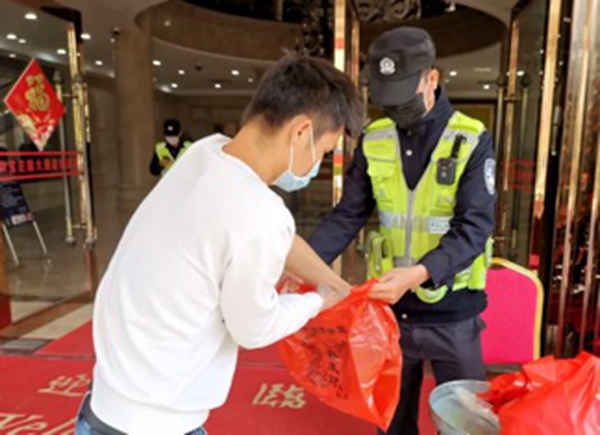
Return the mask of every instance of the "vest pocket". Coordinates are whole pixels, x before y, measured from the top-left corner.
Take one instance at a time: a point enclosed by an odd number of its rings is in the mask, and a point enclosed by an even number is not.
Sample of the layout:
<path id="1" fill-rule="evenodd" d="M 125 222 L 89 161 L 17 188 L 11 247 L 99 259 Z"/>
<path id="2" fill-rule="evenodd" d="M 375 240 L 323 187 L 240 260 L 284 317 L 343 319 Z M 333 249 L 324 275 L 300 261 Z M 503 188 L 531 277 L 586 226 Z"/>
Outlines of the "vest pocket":
<path id="1" fill-rule="evenodd" d="M 383 201 L 391 204 L 392 196 L 394 191 L 393 178 L 395 171 L 395 162 L 371 161 L 368 164 L 367 172 L 371 179 L 374 195 L 379 205 L 379 201 Z"/>

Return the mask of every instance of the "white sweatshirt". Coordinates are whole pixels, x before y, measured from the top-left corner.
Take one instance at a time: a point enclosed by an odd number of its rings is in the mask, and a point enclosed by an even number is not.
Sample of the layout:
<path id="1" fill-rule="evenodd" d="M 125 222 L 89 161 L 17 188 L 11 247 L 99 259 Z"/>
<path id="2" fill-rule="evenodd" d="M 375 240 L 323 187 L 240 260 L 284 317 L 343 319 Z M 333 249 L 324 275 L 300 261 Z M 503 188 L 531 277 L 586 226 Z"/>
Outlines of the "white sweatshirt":
<path id="1" fill-rule="evenodd" d="M 311 318 L 317 315 L 323 302 L 319 294 L 278 296 L 274 287 L 282 271 L 296 231 L 293 218 L 279 197 L 245 164 L 221 150 L 230 139 L 220 135 L 215 135 L 198 142 L 179 160 L 138 208 L 128 225 L 99 288 L 94 311 L 94 339 L 97 362 L 95 366 L 91 408 L 104 423 L 130 435 L 181 435 L 203 425 L 210 410 L 223 404 L 230 388 L 236 363 L 238 347 L 255 348 L 267 346 L 298 330 Z"/>

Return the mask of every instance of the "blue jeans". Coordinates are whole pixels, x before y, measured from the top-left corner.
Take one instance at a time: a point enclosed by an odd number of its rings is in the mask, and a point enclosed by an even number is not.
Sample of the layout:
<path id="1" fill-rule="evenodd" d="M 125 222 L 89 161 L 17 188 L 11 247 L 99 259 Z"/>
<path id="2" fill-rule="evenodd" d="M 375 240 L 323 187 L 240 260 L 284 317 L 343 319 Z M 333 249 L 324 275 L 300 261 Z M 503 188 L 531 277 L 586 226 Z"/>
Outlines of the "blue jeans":
<path id="1" fill-rule="evenodd" d="M 83 412 L 83 405 L 78 414 L 74 435 L 110 435 L 99 431 L 91 427 L 89 423 L 84 419 Z M 184 435 L 208 435 L 208 433 L 201 427 L 197 429 L 190 432 Z M 88 398 L 86 397 L 84 400 Z"/>

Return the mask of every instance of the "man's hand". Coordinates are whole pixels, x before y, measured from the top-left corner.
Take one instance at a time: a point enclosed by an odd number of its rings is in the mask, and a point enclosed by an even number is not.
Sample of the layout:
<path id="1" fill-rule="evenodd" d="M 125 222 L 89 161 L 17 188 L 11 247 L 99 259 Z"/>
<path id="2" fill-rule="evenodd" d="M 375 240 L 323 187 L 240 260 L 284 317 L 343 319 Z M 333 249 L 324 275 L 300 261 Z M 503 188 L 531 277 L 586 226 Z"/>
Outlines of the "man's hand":
<path id="1" fill-rule="evenodd" d="M 389 304 L 395 304 L 409 291 L 416 288 L 429 279 L 429 273 L 423 265 L 418 265 L 411 267 L 402 267 L 393 269 L 382 276 L 379 283 L 375 284 L 372 289 L 369 296 L 374 299 L 381 300 Z"/>
<path id="2" fill-rule="evenodd" d="M 351 288 L 349 284 L 345 287 L 340 289 L 335 289 L 325 284 L 319 284 L 317 287 L 317 292 L 323 299 L 323 305 L 320 312 L 326 311 L 336 305 L 348 296 L 350 293 Z"/>
<path id="3" fill-rule="evenodd" d="M 166 168 L 170 166 L 172 164 L 172 160 L 167 158 L 164 158 L 160 160 L 160 165 L 162 168 Z"/>
<path id="4" fill-rule="evenodd" d="M 289 294 L 296 293 L 301 285 L 305 283 L 295 275 L 288 272 L 284 272 L 284 273 L 277 284 L 276 287 L 281 294 Z"/>

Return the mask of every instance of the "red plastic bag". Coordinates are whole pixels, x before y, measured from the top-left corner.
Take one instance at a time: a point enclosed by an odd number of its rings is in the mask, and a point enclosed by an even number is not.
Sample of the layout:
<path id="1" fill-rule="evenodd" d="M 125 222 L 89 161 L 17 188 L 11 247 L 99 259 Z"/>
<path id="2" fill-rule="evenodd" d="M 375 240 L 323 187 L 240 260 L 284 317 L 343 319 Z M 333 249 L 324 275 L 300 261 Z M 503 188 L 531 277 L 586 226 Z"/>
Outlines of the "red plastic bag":
<path id="1" fill-rule="evenodd" d="M 394 314 L 386 304 L 369 299 L 368 293 L 375 280 L 354 288 L 350 296 L 333 308 L 324 312 L 308 323 L 301 331 L 279 342 L 280 356 L 293 377 L 301 386 L 333 408 L 373 423 L 385 430 L 391 422 L 399 400 L 402 361 L 399 343 L 400 333 Z"/>
<path id="2" fill-rule="evenodd" d="M 557 360 L 552 357 L 547 357 L 524 366 L 521 373 L 499 376 L 492 383 L 490 392 L 481 397 L 493 405 L 499 416 L 502 435 L 600 435 L 600 359 L 590 354 L 582 353 L 577 358 L 568 360 Z"/>

